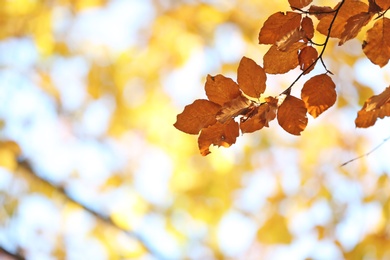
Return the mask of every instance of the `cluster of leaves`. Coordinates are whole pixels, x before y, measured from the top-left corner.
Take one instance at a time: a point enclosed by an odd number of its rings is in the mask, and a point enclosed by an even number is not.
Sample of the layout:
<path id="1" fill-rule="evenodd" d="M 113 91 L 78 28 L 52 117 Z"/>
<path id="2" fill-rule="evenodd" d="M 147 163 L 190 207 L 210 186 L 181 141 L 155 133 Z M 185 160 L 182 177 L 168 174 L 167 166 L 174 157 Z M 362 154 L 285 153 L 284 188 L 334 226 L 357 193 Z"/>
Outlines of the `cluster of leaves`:
<path id="1" fill-rule="evenodd" d="M 174 126 L 178 129 L 189 134 L 199 134 L 198 143 L 201 154 L 206 155 L 210 153 L 208 146 L 212 145 L 228 147 L 234 144 L 240 133 L 250 133 L 269 126 L 269 122 L 276 118 L 280 126 L 290 134 L 299 135 L 306 127 L 308 122 L 307 113 L 315 118 L 335 104 L 336 96 L 335 84 L 330 76 L 331 72 L 327 69 L 322 57 L 330 38 L 338 38 L 340 46 L 350 39 L 355 38 L 364 26 L 374 18 L 375 22 L 372 28 L 368 30 L 362 46 L 364 53 L 371 62 L 381 67 L 385 66 L 390 58 L 390 20 L 384 16 L 386 12 L 390 7 L 390 1 L 384 0 L 369 0 L 367 4 L 358 0 L 342 0 L 334 7 L 311 5 L 312 0 L 289 0 L 292 11 L 275 13 L 268 17 L 259 33 L 259 44 L 267 44 L 271 45 L 263 58 L 263 67 L 257 64 L 249 58 L 243 57 L 240 62 L 237 74 L 237 83 L 223 75 L 207 76 L 205 89 L 208 100 L 200 99 L 185 107 L 184 111 L 177 116 L 177 120 Z M 373 125 L 377 119 L 390 115 L 390 87 L 379 95 L 369 98 L 359 112 L 355 121 L 356 127 L 368 127 Z M 301 72 L 294 82 L 282 93 L 274 97 L 270 96 L 262 99 L 264 103 L 259 101 L 266 88 L 267 74 L 283 74 L 299 66 Z M 326 73 L 313 76 L 303 84 L 300 98 L 290 95 L 291 89 L 300 78 L 313 70 L 319 60 L 322 64 Z M 324 43 L 314 43 L 313 38 L 317 32 L 326 36 Z M 312 17 L 319 21 L 315 29 Z M 319 54 L 316 48 L 321 48 Z"/>

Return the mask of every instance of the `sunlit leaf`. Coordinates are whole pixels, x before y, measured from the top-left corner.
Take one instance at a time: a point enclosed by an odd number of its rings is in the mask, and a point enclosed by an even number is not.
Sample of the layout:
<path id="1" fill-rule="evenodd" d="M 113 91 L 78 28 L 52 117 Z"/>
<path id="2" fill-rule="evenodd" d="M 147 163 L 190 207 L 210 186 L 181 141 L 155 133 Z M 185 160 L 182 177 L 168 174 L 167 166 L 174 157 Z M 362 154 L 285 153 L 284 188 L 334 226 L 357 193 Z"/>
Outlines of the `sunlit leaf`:
<path id="1" fill-rule="evenodd" d="M 219 105 L 207 100 L 198 99 L 200 100 L 196 100 L 191 104 L 186 106 L 181 114 L 177 115 L 177 120 L 174 126 L 178 129 L 186 133 L 191 134 L 198 134 L 201 129 L 210 125 L 215 124 L 216 120 L 215 116 L 221 107 Z"/>
<path id="2" fill-rule="evenodd" d="M 299 65 L 298 54 L 300 48 L 304 46 L 304 43 L 295 43 L 286 51 L 279 51 L 276 45 L 273 45 L 263 57 L 264 61 L 264 69 L 266 73 L 273 74 L 282 74 L 287 72 L 295 68 Z"/>
<path id="3" fill-rule="evenodd" d="M 243 134 L 244 133 L 250 133 L 261 129 L 265 126 L 267 127 L 269 126 L 269 122 L 276 118 L 276 114 L 277 104 L 277 100 L 271 97 L 272 101 L 264 103 L 255 109 L 252 116 L 248 119 L 244 120 L 240 123 L 240 128 Z"/>
<path id="4" fill-rule="evenodd" d="M 372 13 L 367 12 L 363 12 L 353 16 L 348 19 L 343 32 L 340 39 L 339 45 L 343 44 L 347 41 L 351 39 L 355 38 L 362 28 L 364 26 L 370 21 L 373 15 Z"/>
<path id="5" fill-rule="evenodd" d="M 308 120 L 306 115 L 307 111 L 305 104 L 302 100 L 290 95 L 285 98 L 285 99 L 278 109 L 277 117 L 279 125 L 286 131 L 291 134 L 295 135 L 299 135 L 306 127 Z"/>
<path id="6" fill-rule="evenodd" d="M 288 0 L 289 3 L 292 8 L 302 8 L 307 6 L 314 0 Z"/>
<path id="7" fill-rule="evenodd" d="M 303 48 L 298 57 L 301 70 L 306 72 L 303 73 L 306 74 L 313 70 L 315 66 L 316 65 L 312 63 L 316 62 L 316 60 L 318 56 L 318 52 L 317 51 L 314 47 L 310 46 L 307 46 Z"/>
<path id="8" fill-rule="evenodd" d="M 375 124 L 376 120 L 379 118 L 383 118 L 390 115 L 390 87 L 387 87 L 381 94 L 370 97 L 365 103 L 362 108 L 358 113 L 355 123 L 357 127 L 366 128 L 371 126 Z"/>
<path id="9" fill-rule="evenodd" d="M 217 112 L 216 118 L 220 123 L 224 123 L 230 119 L 236 117 L 236 116 L 246 114 L 248 110 L 252 103 L 250 100 L 245 97 L 241 95 L 233 99 L 225 104 L 218 113 Z"/>
<path id="10" fill-rule="evenodd" d="M 310 114 L 315 118 L 317 117 L 330 107 L 333 106 L 336 100 L 336 96 L 335 85 L 330 77 L 326 74 L 322 74 L 313 77 L 307 81 L 302 89 L 301 94 L 302 99 L 305 103 L 309 114 Z"/>
<path id="11" fill-rule="evenodd" d="M 283 37 L 296 29 L 299 29 L 301 18 L 301 14 L 293 12 L 288 12 L 285 14 L 281 12 L 277 12 L 269 17 L 265 22 L 259 33 L 259 44 L 274 44 Z"/>
<path id="12" fill-rule="evenodd" d="M 253 60 L 245 57 L 244 56 L 241 60 L 238 68 L 237 79 L 240 89 L 247 95 L 251 97 L 259 98 L 261 94 L 265 91 L 266 87 L 266 75 L 263 68 L 255 63 Z"/>
<path id="13" fill-rule="evenodd" d="M 367 31 L 367 35 L 365 40 L 363 44 L 363 51 L 368 58 L 369 58 L 371 62 L 381 67 L 385 66 L 388 62 L 390 58 L 390 19 L 385 17 L 376 21 L 374 25 L 371 29 Z"/>
<path id="14" fill-rule="evenodd" d="M 312 39 L 314 35 L 314 27 L 312 19 L 309 17 L 304 17 L 301 22 L 301 29 L 303 32 L 305 37 L 309 39 Z"/>
<path id="15" fill-rule="evenodd" d="M 217 75 L 213 77 L 213 76 L 208 75 L 205 87 L 206 94 L 209 100 L 217 104 L 222 105 L 227 102 L 242 94 L 241 93 L 238 86 L 233 80 L 222 75 Z"/>
<path id="16" fill-rule="evenodd" d="M 363 12 L 368 12 L 368 5 L 360 1 L 349 0 L 345 0 L 344 4 L 341 7 L 333 23 L 332 28 L 330 33 L 330 37 L 341 38 L 344 31 L 348 19 L 353 16 Z M 328 34 L 329 26 L 331 25 L 335 12 L 331 15 L 327 15 L 321 18 L 317 28 L 318 31 L 326 36 Z M 339 3 L 334 9 L 338 8 Z"/>
<path id="17" fill-rule="evenodd" d="M 218 122 L 215 124 L 203 129 L 200 134 L 198 140 L 198 144 L 201 155 L 205 156 L 210 153 L 209 148 L 210 145 L 228 147 L 235 143 L 236 139 L 239 134 L 239 127 L 238 123 L 233 120 L 231 120 L 223 124 Z"/>

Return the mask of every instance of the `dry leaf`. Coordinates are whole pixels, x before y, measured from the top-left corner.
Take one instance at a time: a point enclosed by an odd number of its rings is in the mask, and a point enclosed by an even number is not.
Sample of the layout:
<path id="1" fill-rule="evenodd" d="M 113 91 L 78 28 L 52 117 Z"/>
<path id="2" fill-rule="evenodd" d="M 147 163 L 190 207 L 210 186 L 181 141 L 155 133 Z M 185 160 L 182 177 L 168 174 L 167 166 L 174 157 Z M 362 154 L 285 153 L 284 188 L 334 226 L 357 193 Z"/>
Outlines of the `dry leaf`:
<path id="1" fill-rule="evenodd" d="M 237 79 L 240 89 L 248 96 L 256 98 L 260 98 L 260 95 L 265 91 L 266 87 L 266 75 L 264 69 L 253 61 L 253 60 L 246 57 L 243 57 L 240 62 L 238 69 L 237 75 Z"/>
<path id="2" fill-rule="evenodd" d="M 216 119 L 215 117 L 218 111 L 220 110 L 221 106 L 212 102 L 207 100 L 200 99 L 195 101 L 191 104 L 186 106 L 181 114 L 177 115 L 177 120 L 174 126 L 179 130 L 189 134 L 198 134 L 201 129 L 208 126 L 216 123 Z"/>
<path id="3" fill-rule="evenodd" d="M 236 116 L 246 114 L 248 110 L 252 104 L 252 102 L 244 96 L 241 95 L 226 103 L 225 104 L 218 113 L 217 112 L 216 118 L 220 123 L 224 123 L 230 119 L 236 117 Z"/>
<path id="4" fill-rule="evenodd" d="M 271 98 L 276 101 L 274 102 L 267 102 L 262 104 L 258 107 L 255 110 L 252 114 L 251 117 L 241 121 L 240 126 L 242 133 L 250 133 L 259 130 L 265 126 L 267 127 L 269 126 L 269 122 L 276 118 L 277 103 L 277 99 L 270 97 Z"/>
<path id="5" fill-rule="evenodd" d="M 300 48 L 306 44 L 298 42 L 293 44 L 289 50 L 284 52 L 278 50 L 276 45 L 273 45 L 263 57 L 264 61 L 264 69 L 266 73 L 273 74 L 282 74 L 287 72 L 295 68 L 299 65 L 298 54 Z"/>
<path id="6" fill-rule="evenodd" d="M 302 71 L 306 71 L 303 73 L 306 74 L 313 70 L 316 64 L 312 65 L 316 60 L 318 57 L 318 53 L 316 49 L 314 47 L 310 46 L 305 46 L 299 54 L 298 58 L 299 60 L 299 64 Z M 310 68 L 308 67 L 311 66 Z"/>
<path id="7" fill-rule="evenodd" d="M 318 116 L 330 107 L 334 105 L 337 96 L 335 89 L 335 85 L 330 77 L 326 74 L 322 74 L 313 77 L 307 81 L 302 89 L 301 94 L 301 99 L 305 102 L 307 110 L 314 118 L 318 117 Z"/>
<path id="8" fill-rule="evenodd" d="M 370 97 L 364 104 L 362 109 L 358 113 L 358 115 L 355 121 L 356 127 L 366 128 L 371 126 L 375 124 L 377 118 L 383 118 L 386 116 L 390 116 L 390 87 L 387 87 L 381 94 Z"/>
<path id="9" fill-rule="evenodd" d="M 277 12 L 269 17 L 265 22 L 259 33 L 259 44 L 274 44 L 278 41 L 283 37 L 296 29 L 299 29 L 300 25 L 301 18 L 301 14 L 293 12 L 288 12 L 285 14 L 281 12 Z"/>
<path id="10" fill-rule="evenodd" d="M 289 3 L 292 8 L 294 9 L 294 7 L 297 8 L 302 8 L 307 6 L 314 0 L 288 0 Z"/>
<path id="11" fill-rule="evenodd" d="M 304 34 L 304 38 L 305 37 L 308 39 L 312 39 L 314 36 L 314 27 L 312 19 L 309 17 L 304 17 L 301 22 L 301 30 Z"/>
<path id="12" fill-rule="evenodd" d="M 339 45 L 343 44 L 347 41 L 356 37 L 360 31 L 363 26 L 367 25 L 367 24 L 371 19 L 373 15 L 372 13 L 367 12 L 363 12 L 353 16 L 348 19 L 343 32 L 340 39 Z"/>
<path id="13" fill-rule="evenodd" d="M 229 147 L 235 143 L 236 139 L 239 135 L 239 128 L 238 123 L 233 120 L 231 120 L 223 124 L 218 122 L 215 124 L 203 129 L 200 134 L 198 140 L 198 144 L 200 152 L 204 157 L 210 153 L 209 148 L 210 145 Z"/>
<path id="14" fill-rule="evenodd" d="M 375 0 L 376 5 L 380 7 L 381 8 L 383 9 L 381 10 L 386 10 L 390 8 L 390 1 L 388 0 Z"/>
<path id="15" fill-rule="evenodd" d="M 299 135 L 307 127 L 308 119 L 306 115 L 307 111 L 305 104 L 302 100 L 290 95 L 285 98 L 285 99 L 278 109 L 277 116 L 278 122 L 281 127 L 286 131 L 291 134 L 295 135 Z"/>
<path id="16" fill-rule="evenodd" d="M 346 23 L 349 18 L 360 13 L 364 12 L 368 12 L 368 5 L 362 2 L 353 0 L 345 0 L 344 4 L 341 7 L 334 21 L 330 34 L 331 37 L 340 38 L 342 37 L 342 33 L 344 32 Z M 321 18 L 319 23 L 317 26 L 317 30 L 324 35 L 328 35 L 328 31 L 331 23 L 333 19 L 335 12 L 331 15 L 327 15 Z M 339 3 L 334 9 L 338 8 Z"/>
<path id="17" fill-rule="evenodd" d="M 385 66 L 390 58 L 390 18 L 383 18 L 376 21 L 373 27 L 367 31 L 366 39 L 363 44 L 363 51 L 370 61 L 375 64 L 381 67 Z"/>
<path id="18" fill-rule="evenodd" d="M 334 13 L 334 12 L 333 8 L 326 6 L 319 6 L 311 5 L 309 9 L 309 12 L 312 16 L 313 15 L 319 20 L 320 20 L 325 17 L 329 16 L 333 17 Z"/>
<path id="19" fill-rule="evenodd" d="M 241 95 L 241 91 L 239 89 L 238 85 L 233 80 L 222 75 L 217 75 L 213 77 L 208 74 L 206 82 L 205 87 L 206 94 L 209 100 L 217 104 L 222 105 L 240 95 Z"/>

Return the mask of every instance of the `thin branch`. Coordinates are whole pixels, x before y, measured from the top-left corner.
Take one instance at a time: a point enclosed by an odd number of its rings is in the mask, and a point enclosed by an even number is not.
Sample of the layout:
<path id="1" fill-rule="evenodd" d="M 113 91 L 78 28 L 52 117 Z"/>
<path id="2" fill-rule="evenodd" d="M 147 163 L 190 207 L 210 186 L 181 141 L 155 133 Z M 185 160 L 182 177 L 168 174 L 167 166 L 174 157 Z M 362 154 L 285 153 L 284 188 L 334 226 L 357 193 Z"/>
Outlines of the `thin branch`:
<path id="1" fill-rule="evenodd" d="M 381 143 L 368 152 L 364 154 L 350 160 L 340 165 L 340 167 L 342 167 L 352 162 L 361 158 L 369 155 L 379 148 L 390 139 L 390 135 L 389 137 L 385 138 Z"/>
<path id="2" fill-rule="evenodd" d="M 120 227 L 114 222 L 113 222 L 109 216 L 105 216 L 78 200 L 68 193 L 66 189 L 51 182 L 36 174 L 28 160 L 23 159 L 18 161 L 18 165 L 24 169 L 34 178 L 38 181 L 47 185 L 51 187 L 64 197 L 69 201 L 79 206 L 84 210 L 88 212 L 95 217 L 107 225 L 139 241 L 151 255 L 158 259 L 166 259 L 150 244 L 149 244 L 143 236 L 133 231 L 126 230 Z"/>
<path id="3" fill-rule="evenodd" d="M 281 94 L 285 94 L 289 92 L 296 82 L 310 69 L 320 60 L 327 73 L 333 74 L 332 72 L 328 70 L 324 62 L 322 57 L 326 49 L 330 36 L 333 25 L 341 7 L 342 7 L 345 1 L 346 0 L 344 0 L 340 2 L 340 4 L 337 9 L 334 10 L 334 15 L 332 21 L 331 21 L 328 29 L 328 33 L 325 40 L 323 44 L 321 44 L 323 47 L 318 57 L 304 70 L 301 73 L 290 85 L 287 89 L 282 92 Z M 311 12 L 303 11 L 305 13 L 309 13 Z"/>

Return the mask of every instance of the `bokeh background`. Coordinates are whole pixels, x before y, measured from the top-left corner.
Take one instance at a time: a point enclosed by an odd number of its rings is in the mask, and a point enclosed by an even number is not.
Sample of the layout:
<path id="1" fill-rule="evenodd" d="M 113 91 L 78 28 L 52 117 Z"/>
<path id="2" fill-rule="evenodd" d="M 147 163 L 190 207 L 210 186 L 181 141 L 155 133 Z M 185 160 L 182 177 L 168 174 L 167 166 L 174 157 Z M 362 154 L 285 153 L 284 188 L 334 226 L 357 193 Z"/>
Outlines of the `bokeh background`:
<path id="1" fill-rule="evenodd" d="M 390 144 L 382 141 L 390 135 L 390 119 L 378 120 L 375 126 L 368 129 L 355 129 L 354 122 L 357 112 L 367 98 L 382 91 L 390 82 L 389 65 L 381 69 L 371 64 L 362 54 L 361 44 L 364 34 L 340 47 L 332 39 L 324 56 L 328 69 L 334 73 L 338 96 L 337 104 L 317 119 L 309 118 L 309 125 L 299 138 L 285 133 L 274 120 L 268 129 L 238 137 L 236 144 L 229 148 L 213 148 L 207 158 L 199 155 L 196 138 L 176 130 L 172 125 L 185 105 L 205 96 L 203 87 L 207 75 L 225 74 L 235 80 L 238 63 L 244 54 L 262 65 L 262 58 L 268 47 L 256 44 L 259 30 L 268 16 L 275 12 L 290 10 L 287 1 L 234 0 L 0 0 L 0 259 L 303 259 L 390 259 L 390 189 L 389 168 Z M 287 74 L 268 77 L 266 95 L 276 95 L 290 85 L 300 71 L 295 70 Z M 299 96 L 302 84 L 311 76 L 325 72 L 319 63 L 314 71 L 299 81 L 293 89 L 293 94 Z M 379 148 L 370 154 L 341 167 L 342 163 L 366 153 L 381 144 Z M 315 1 L 315 5 L 334 5 L 339 1 Z M 317 36 L 316 41 L 321 42 L 324 36 Z"/>

